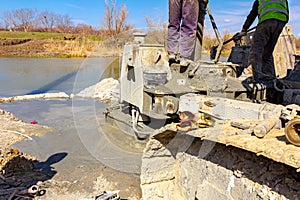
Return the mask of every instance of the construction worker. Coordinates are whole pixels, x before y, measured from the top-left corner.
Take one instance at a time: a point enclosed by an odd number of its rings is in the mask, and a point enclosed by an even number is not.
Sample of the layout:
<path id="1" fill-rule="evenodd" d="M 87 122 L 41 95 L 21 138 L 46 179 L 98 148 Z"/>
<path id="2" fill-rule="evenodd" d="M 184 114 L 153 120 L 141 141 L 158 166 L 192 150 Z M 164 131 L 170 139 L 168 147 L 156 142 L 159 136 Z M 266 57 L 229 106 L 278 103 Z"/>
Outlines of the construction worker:
<path id="1" fill-rule="evenodd" d="M 258 15 L 258 24 L 255 32 L 253 38 L 253 42 L 250 53 L 249 60 L 249 67 L 251 64 L 252 68 L 253 77 L 255 82 L 270 84 L 272 80 L 276 78 L 273 56 L 273 52 L 278 39 L 284 27 L 289 19 L 289 15 L 288 0 L 255 0 L 252 9 L 249 14 L 242 28 L 241 34 L 246 36 L 246 32 L 252 24 Z"/>
<path id="2" fill-rule="evenodd" d="M 196 40 L 197 24 L 199 15 L 199 11 L 205 13 L 206 6 L 207 4 L 207 0 L 169 0 L 169 18 L 168 33 L 167 46 L 169 57 L 169 62 L 175 62 L 177 59 L 177 55 L 179 55 L 179 61 L 182 66 L 187 66 L 193 59 L 194 55 L 194 51 Z"/>

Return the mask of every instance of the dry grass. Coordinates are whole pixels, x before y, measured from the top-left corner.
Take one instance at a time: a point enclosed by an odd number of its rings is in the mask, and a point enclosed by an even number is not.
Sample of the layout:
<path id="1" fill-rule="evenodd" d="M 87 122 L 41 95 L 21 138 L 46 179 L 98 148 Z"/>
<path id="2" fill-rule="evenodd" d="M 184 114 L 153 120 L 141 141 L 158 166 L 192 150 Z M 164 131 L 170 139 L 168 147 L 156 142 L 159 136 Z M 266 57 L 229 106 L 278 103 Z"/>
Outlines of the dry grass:
<path id="1" fill-rule="evenodd" d="M 45 50 L 48 52 L 54 53 L 58 53 L 61 57 L 65 56 L 66 57 L 87 57 L 99 43 L 98 41 L 94 41 L 86 37 L 82 36 L 81 36 L 79 37 L 78 37 L 74 40 L 61 40 L 51 39 L 51 42 L 48 43 L 44 45 Z"/>

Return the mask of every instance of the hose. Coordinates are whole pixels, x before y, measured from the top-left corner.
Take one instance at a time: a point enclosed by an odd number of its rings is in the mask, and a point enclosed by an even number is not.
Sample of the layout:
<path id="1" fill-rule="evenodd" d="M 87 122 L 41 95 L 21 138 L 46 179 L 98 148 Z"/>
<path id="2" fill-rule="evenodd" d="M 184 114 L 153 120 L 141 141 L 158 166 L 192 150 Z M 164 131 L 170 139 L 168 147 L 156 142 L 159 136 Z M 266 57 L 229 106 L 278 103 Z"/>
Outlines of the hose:
<path id="1" fill-rule="evenodd" d="M 139 117 L 139 113 L 136 109 L 132 109 L 131 111 L 132 123 L 132 129 L 134 130 L 135 136 L 136 134 L 137 139 L 145 139 L 154 132 L 147 132 L 139 131 L 137 128 L 137 122 Z"/>

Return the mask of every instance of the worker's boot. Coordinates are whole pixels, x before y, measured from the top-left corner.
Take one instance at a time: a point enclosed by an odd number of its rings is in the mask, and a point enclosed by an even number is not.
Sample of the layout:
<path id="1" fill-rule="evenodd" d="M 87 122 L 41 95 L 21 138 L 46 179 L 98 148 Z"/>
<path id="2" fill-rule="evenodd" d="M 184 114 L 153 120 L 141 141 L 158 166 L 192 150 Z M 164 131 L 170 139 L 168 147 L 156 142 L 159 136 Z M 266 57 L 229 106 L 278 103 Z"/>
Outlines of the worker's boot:
<path id="1" fill-rule="evenodd" d="M 192 61 L 186 58 L 180 57 L 179 60 L 180 65 L 184 67 L 186 67 L 192 63 Z"/>
<path id="2" fill-rule="evenodd" d="M 175 54 L 171 54 L 169 55 L 168 56 L 168 60 L 170 65 L 174 63 L 177 63 L 178 62 L 177 57 Z"/>

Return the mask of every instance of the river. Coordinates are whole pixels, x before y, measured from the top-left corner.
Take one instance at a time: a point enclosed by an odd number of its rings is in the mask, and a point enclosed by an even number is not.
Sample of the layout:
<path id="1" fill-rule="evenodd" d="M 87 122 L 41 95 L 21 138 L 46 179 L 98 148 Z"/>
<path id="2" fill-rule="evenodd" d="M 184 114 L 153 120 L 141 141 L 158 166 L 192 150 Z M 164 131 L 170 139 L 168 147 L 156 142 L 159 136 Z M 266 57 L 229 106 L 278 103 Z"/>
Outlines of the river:
<path id="1" fill-rule="evenodd" d="M 99 58 L 77 59 L 49 58 L 0 58 L 0 96 L 4 97 L 11 96 L 29 94 L 48 92 L 61 92 L 71 93 L 73 90 L 78 91 L 90 85 L 97 83 L 109 65 L 114 59 L 112 58 Z M 74 88 L 75 84 L 77 88 Z"/>

